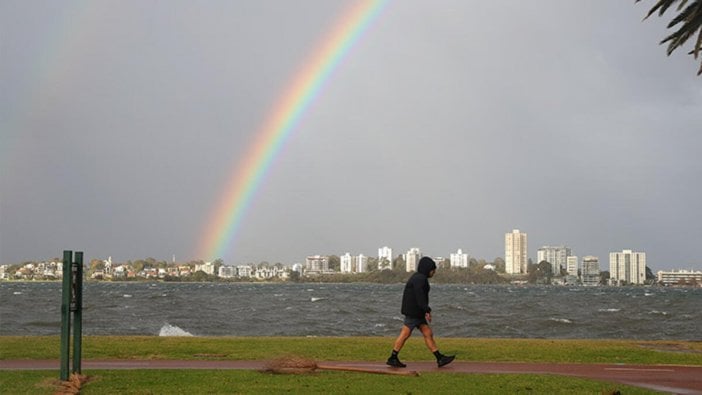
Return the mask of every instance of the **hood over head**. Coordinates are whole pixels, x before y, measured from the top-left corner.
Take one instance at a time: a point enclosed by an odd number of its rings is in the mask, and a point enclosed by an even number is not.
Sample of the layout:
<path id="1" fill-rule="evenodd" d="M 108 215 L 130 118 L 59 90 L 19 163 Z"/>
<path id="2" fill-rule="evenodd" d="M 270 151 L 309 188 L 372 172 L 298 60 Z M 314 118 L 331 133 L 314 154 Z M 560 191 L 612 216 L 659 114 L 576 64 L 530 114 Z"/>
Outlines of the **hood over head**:
<path id="1" fill-rule="evenodd" d="M 422 257 L 419 262 L 418 265 L 417 271 L 427 276 L 428 277 L 431 271 L 436 269 L 436 265 L 435 263 L 431 258 L 427 257 Z"/>

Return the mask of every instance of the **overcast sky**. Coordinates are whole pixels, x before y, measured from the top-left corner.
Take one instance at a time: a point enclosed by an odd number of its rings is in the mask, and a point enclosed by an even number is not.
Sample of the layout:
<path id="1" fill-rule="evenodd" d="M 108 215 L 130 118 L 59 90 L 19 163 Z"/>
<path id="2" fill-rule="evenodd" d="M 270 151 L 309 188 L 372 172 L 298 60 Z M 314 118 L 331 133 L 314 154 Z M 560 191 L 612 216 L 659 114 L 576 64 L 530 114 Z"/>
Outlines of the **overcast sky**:
<path id="1" fill-rule="evenodd" d="M 516 228 L 528 234 L 530 258 L 543 245 L 567 245 L 576 256 L 598 255 L 602 270 L 608 270 L 608 253 L 628 249 L 645 252 L 651 269 L 702 269 L 698 238 L 702 237 L 702 158 L 702 78 L 695 75 L 700 64 L 682 50 L 667 58 L 661 41 L 669 16 L 641 21 L 654 1 L 422 1 L 390 1 L 335 70 L 306 112 L 269 170 L 223 259 L 228 265 L 265 261 L 290 264 L 315 254 L 377 255 L 378 247 L 390 246 L 396 255 L 416 246 L 427 256 L 447 256 L 459 248 L 476 258 L 504 257 L 504 234 Z M 0 264 L 60 257 L 63 249 L 84 250 L 87 258 L 185 260 L 218 258 L 196 255 L 216 201 L 279 96 L 349 4 L 325 0 L 271 1 L 4 1 L 0 5 Z"/>

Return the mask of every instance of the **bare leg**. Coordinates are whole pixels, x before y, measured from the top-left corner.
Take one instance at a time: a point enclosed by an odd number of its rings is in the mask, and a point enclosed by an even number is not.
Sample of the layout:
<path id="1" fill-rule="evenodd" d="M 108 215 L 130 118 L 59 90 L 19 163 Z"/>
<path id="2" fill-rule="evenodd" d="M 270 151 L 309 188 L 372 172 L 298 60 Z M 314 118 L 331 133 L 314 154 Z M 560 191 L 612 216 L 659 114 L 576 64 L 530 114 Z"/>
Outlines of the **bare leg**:
<path id="1" fill-rule="evenodd" d="M 407 339 L 411 336 L 411 332 L 410 328 L 405 325 L 404 324 L 399 335 L 394 343 L 394 351 L 400 352 L 399 351 L 401 350 L 405 343 Z"/>
<path id="2" fill-rule="evenodd" d="M 430 326 L 428 325 L 423 324 L 419 326 L 419 328 L 422 333 L 423 334 L 425 343 L 428 349 L 433 353 L 437 351 L 438 349 L 435 342 L 433 338 L 433 332 Z"/>

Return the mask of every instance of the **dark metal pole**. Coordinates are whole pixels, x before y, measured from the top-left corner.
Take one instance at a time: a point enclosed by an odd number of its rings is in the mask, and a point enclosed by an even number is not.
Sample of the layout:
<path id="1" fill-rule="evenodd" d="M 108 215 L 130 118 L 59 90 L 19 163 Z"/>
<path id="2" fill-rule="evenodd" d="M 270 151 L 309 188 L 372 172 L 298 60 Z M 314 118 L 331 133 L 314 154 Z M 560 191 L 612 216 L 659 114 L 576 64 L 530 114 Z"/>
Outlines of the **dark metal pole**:
<path id="1" fill-rule="evenodd" d="M 81 360 L 82 338 L 82 288 L 83 266 L 83 252 L 75 252 L 75 260 L 73 263 L 74 270 L 73 285 L 73 298 L 74 296 L 73 305 L 73 373 L 81 373 Z"/>
<path id="2" fill-rule="evenodd" d="M 63 267 L 62 290 L 61 319 L 62 324 L 61 328 L 60 349 L 60 380 L 68 381 L 69 371 L 70 337 L 70 313 L 72 272 L 72 251 L 68 250 L 63 250 Z"/>

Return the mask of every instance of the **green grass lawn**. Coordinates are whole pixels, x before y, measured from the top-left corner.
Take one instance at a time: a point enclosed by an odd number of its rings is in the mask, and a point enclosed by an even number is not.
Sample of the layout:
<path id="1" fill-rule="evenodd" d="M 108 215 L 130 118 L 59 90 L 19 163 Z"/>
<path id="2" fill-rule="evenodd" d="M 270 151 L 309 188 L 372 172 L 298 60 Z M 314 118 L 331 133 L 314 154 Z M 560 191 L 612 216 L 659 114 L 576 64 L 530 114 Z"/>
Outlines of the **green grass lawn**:
<path id="1" fill-rule="evenodd" d="M 618 384 L 551 375 L 426 373 L 418 377 L 401 377 L 345 372 L 322 372 L 300 375 L 276 375 L 251 371 L 221 370 L 95 370 L 82 372 L 91 379 L 82 389 L 81 394 L 165 394 L 220 393 L 378 393 L 409 394 L 472 393 L 491 394 L 518 393 L 541 394 L 594 394 L 611 393 L 618 390 L 625 394 L 649 394 L 654 392 Z M 264 360 L 292 354 L 318 360 L 378 361 L 382 363 L 388 356 L 393 339 L 380 337 L 307 338 L 299 337 L 87 337 L 83 339 L 83 359 L 189 359 Z M 676 341 L 502 339 L 442 338 L 437 340 L 443 352 L 457 354 L 459 360 L 471 361 L 664 364 L 702 365 L 702 343 Z M 0 337 L 0 359 L 59 359 L 59 337 L 14 337 Z M 59 371 L 5 371 L 0 373 L 0 393 L 50 394 L 55 392 Z M 405 362 L 433 360 L 419 336 L 413 336 L 400 355 Z"/>
<path id="2" fill-rule="evenodd" d="M 294 354 L 317 360 L 383 361 L 388 357 L 394 339 L 383 337 L 155 337 L 85 336 L 82 343 L 83 359 L 205 359 L 244 360 L 266 360 L 289 354 Z M 479 361 L 606 363 L 674 364 L 702 365 L 702 342 L 668 341 L 602 340 L 440 338 L 436 340 L 443 353 L 456 354 L 460 360 Z M 59 336 L 0 336 L 0 359 L 59 359 Z M 401 354 L 403 361 L 433 361 L 433 355 L 428 352 L 420 336 L 415 334 L 407 343 Z"/>
<path id="3" fill-rule="evenodd" d="M 220 370 L 99 370 L 86 372 L 91 380 L 81 388 L 81 394 L 282 394 L 501 394 L 610 394 L 617 390 L 624 394 L 656 394 L 656 392 L 635 387 L 561 376 L 512 374 L 508 375 L 437 373 L 427 373 L 417 377 L 404 377 L 345 372 L 323 372 L 299 375 L 276 375 L 252 371 Z M 46 371 L 3 372 L 0 378 L 0 389 L 6 394 L 52 394 L 57 390 L 57 373 Z"/>

